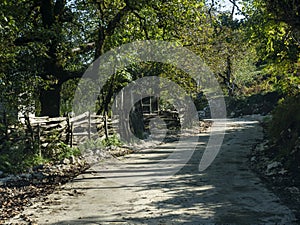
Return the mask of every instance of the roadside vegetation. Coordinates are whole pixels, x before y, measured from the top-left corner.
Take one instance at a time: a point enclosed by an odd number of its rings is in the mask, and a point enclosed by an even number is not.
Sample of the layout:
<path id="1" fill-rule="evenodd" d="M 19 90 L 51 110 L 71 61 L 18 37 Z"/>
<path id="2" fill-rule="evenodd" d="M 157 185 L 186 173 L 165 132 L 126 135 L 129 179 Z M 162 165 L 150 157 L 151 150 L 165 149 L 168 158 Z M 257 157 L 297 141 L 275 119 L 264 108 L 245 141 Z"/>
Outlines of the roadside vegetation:
<path id="1" fill-rule="evenodd" d="M 219 81 L 227 100 L 229 116 L 241 116 L 247 114 L 272 114 L 271 118 L 266 125 L 269 138 L 272 144 L 272 153 L 276 159 L 283 160 L 289 170 L 299 174 L 300 150 L 299 146 L 300 114 L 299 99 L 300 79 L 299 73 L 300 57 L 299 53 L 300 35 L 299 19 L 300 7 L 299 0 L 270 1 L 254 0 L 249 1 L 237 0 L 228 0 L 224 9 L 222 1 L 217 0 L 203 1 L 177 1 L 103 0 L 99 1 L 87 0 L 76 0 L 72 1 L 58 0 L 35 1 L 19 0 L 3 0 L 0 4 L 0 165 L 0 171 L 18 173 L 41 163 L 58 161 L 68 157 L 81 155 L 77 148 L 71 148 L 53 136 L 54 145 L 40 154 L 34 141 L 18 120 L 18 113 L 54 117 L 61 116 L 71 111 L 73 95 L 79 80 L 90 63 L 107 51 L 115 47 L 138 40 L 162 40 L 175 42 L 191 50 L 203 58 Z M 97 101 L 98 114 L 109 115 L 115 95 L 124 87 L 133 81 L 145 76 L 156 75 L 169 79 L 179 84 L 194 100 L 199 111 L 207 107 L 207 100 L 200 94 L 201 90 L 187 74 L 171 66 L 157 63 L 140 63 L 116 72 L 102 90 Z M 104 146 L 122 144 L 115 136 L 100 143 L 88 143 Z M 173 108 L 166 103 L 163 107 L 169 109 Z"/>

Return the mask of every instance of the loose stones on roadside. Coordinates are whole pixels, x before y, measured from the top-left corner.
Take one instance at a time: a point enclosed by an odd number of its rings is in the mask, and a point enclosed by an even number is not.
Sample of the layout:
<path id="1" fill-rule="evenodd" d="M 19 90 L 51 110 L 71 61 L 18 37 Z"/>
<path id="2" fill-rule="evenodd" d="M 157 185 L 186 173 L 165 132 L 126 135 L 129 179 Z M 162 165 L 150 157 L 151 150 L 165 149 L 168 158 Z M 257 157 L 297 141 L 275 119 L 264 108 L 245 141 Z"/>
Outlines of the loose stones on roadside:
<path id="1" fill-rule="evenodd" d="M 65 158 L 66 159 L 63 159 L 62 163 L 66 165 L 70 164 L 71 161 L 69 159 Z"/>

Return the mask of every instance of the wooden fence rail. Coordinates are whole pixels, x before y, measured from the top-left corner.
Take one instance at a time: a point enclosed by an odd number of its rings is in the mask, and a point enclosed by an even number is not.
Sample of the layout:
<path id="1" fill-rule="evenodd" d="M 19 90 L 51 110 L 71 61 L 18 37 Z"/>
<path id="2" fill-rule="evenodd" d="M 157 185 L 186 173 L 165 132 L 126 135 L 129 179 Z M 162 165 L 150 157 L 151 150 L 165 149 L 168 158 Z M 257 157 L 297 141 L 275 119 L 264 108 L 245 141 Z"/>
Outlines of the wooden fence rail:
<path id="1" fill-rule="evenodd" d="M 53 142 L 53 138 L 58 139 L 71 147 L 75 146 L 87 140 L 93 139 L 101 137 L 105 137 L 105 127 L 111 130 L 107 133 L 112 133 L 112 121 L 106 117 L 89 112 L 84 113 L 73 117 L 58 117 L 54 118 L 44 117 L 25 117 L 23 120 L 26 126 L 27 131 L 31 134 L 31 139 L 37 143 L 41 155 L 42 148 L 45 148 Z"/>
<path id="2" fill-rule="evenodd" d="M 90 112 L 86 112 L 79 115 L 72 117 L 72 116 L 51 118 L 47 117 L 24 117 L 22 121 L 25 125 L 27 132 L 31 137 L 32 143 L 37 143 L 40 154 L 42 153 L 42 149 L 44 149 L 56 143 L 63 142 L 71 147 L 76 146 L 85 141 L 88 140 L 108 137 L 109 135 L 114 133 L 114 126 L 116 126 L 118 122 L 118 118 L 113 121 L 106 116 L 108 115 L 103 116 L 94 114 Z M 159 115 L 169 126 L 174 125 L 178 126 L 179 120 L 177 112 L 165 112 L 161 111 Z M 153 114 L 144 114 L 144 121 L 146 128 L 150 118 L 154 116 Z"/>

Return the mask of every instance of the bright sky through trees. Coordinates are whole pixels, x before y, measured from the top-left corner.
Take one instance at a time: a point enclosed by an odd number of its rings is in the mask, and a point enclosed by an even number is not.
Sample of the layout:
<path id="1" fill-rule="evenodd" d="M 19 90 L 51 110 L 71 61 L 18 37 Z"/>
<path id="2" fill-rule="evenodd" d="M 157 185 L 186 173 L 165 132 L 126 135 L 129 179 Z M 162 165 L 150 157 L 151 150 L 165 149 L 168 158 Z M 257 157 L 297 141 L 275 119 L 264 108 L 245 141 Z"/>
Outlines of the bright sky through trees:
<path id="1" fill-rule="evenodd" d="M 231 11 L 233 6 L 233 3 L 229 0 L 221 0 L 220 3 L 221 5 L 220 10 L 223 11 Z M 239 19 L 239 20 L 244 18 L 244 16 L 239 14 L 239 13 L 237 8 L 236 7 L 234 13 L 234 17 L 235 19 Z M 241 9 L 239 1 L 235 1 L 239 8 Z"/>

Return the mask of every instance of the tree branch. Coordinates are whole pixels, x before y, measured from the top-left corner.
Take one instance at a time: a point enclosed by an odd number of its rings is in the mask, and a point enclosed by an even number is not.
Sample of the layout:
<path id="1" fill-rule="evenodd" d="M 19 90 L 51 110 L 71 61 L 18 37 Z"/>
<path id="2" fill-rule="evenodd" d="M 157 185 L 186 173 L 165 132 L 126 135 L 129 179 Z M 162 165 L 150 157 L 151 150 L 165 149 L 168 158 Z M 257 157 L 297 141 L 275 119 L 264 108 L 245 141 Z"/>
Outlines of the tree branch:
<path id="1" fill-rule="evenodd" d="M 247 19 L 250 17 L 242 11 L 239 7 L 236 2 L 236 0 L 229 0 L 234 6 L 237 10 L 240 14 L 241 12 L 241 16 L 242 15 Z"/>
<path id="2" fill-rule="evenodd" d="M 122 8 L 108 24 L 106 30 L 106 35 L 111 36 L 114 32 L 115 29 L 118 25 L 122 19 L 126 14 L 126 13 L 130 11 L 131 9 L 127 3 L 126 6 Z"/>
<path id="3" fill-rule="evenodd" d="M 95 47 L 95 42 L 90 42 L 90 43 L 79 45 L 81 46 L 71 49 L 71 53 L 79 53 L 79 54 L 88 52 L 89 51 L 94 49 Z"/>
<path id="4" fill-rule="evenodd" d="M 43 42 L 43 39 L 39 37 L 20 37 L 14 40 L 14 44 L 17 46 L 23 46 L 29 43 L 34 42 Z M 29 36 L 31 36 L 30 34 Z"/>
<path id="5" fill-rule="evenodd" d="M 56 0 L 56 2 L 54 6 L 54 16 L 61 16 L 64 12 L 64 10 L 66 2 L 65 0 Z"/>
<path id="6" fill-rule="evenodd" d="M 234 0 L 230 0 L 231 3 L 233 3 L 232 10 L 231 9 L 230 19 L 233 20 L 234 13 L 236 5 L 236 1 Z"/>
<path id="7" fill-rule="evenodd" d="M 77 78 L 82 78 L 83 74 L 85 73 L 86 69 L 81 69 L 83 70 L 73 71 L 66 71 L 62 72 L 64 73 L 64 75 L 61 79 L 60 82 L 63 83 L 69 80 Z"/>
<path id="8" fill-rule="evenodd" d="M 144 32 L 147 40 L 149 40 L 149 37 L 148 32 L 146 28 L 146 19 L 142 17 L 135 11 L 133 11 L 133 14 L 140 20 L 140 24 L 141 28 Z"/>
<path id="9" fill-rule="evenodd" d="M 212 13 L 211 15 L 212 11 L 212 10 L 215 5 L 215 1 L 213 0 L 212 1 L 211 5 L 208 11 L 208 12 L 210 19 L 211 23 L 212 21 Z"/>
<path id="10" fill-rule="evenodd" d="M 123 17 L 132 9 L 128 3 L 128 0 L 124 2 L 126 2 L 126 4 L 114 17 L 107 25 L 105 28 L 100 22 L 99 24 L 98 33 L 98 37 L 96 42 L 95 59 L 102 55 L 104 51 L 104 45 L 106 37 L 113 35 L 113 34 L 115 30 L 118 26 Z M 99 9 L 101 13 L 102 9 L 100 2 L 99 4 Z M 103 15 L 103 14 L 104 13 L 100 14 Z"/>
<path id="11" fill-rule="evenodd" d="M 45 28 L 48 28 L 52 26 L 55 20 L 54 13 L 54 9 L 52 0 L 41 0 L 41 5 L 40 3 L 41 10 L 40 8 L 42 17 L 43 24 Z"/>

